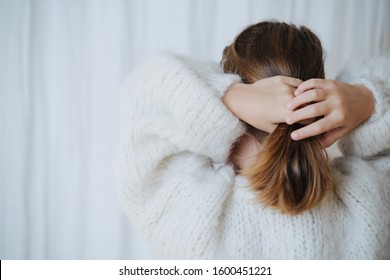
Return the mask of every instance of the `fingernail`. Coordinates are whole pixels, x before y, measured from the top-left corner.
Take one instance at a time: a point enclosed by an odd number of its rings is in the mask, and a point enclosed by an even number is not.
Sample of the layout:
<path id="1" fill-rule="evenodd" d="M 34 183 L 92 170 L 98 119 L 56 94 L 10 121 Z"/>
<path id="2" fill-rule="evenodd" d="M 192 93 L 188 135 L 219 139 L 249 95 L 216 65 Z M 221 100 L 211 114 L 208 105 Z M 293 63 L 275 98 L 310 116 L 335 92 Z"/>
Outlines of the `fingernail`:
<path id="1" fill-rule="evenodd" d="M 287 108 L 291 110 L 293 106 L 292 102 L 288 102 L 287 104 Z"/>
<path id="2" fill-rule="evenodd" d="M 298 133 L 294 132 L 292 132 L 291 137 L 293 140 L 298 140 Z"/>
<path id="3" fill-rule="evenodd" d="M 287 116 L 286 119 L 286 123 L 289 124 L 293 121 L 292 120 L 291 116 Z"/>

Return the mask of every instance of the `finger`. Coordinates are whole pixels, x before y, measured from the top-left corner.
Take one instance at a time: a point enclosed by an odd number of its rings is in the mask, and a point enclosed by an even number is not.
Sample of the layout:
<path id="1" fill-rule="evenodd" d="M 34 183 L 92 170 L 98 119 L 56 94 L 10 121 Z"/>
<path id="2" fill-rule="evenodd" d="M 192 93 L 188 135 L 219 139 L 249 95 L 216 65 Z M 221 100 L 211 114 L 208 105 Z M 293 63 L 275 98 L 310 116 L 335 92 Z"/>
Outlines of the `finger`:
<path id="1" fill-rule="evenodd" d="M 297 122 L 300 122 L 304 120 L 320 117 L 328 114 L 330 110 L 329 109 L 326 102 L 318 102 L 320 103 L 315 103 L 308 105 L 288 114 L 287 114 L 285 122 L 288 124 L 293 124 Z"/>
<path id="2" fill-rule="evenodd" d="M 311 124 L 294 131 L 291 134 L 291 138 L 294 140 L 301 140 L 310 137 L 316 136 L 326 132 L 331 129 L 331 123 L 327 118 L 323 118 Z"/>
<path id="3" fill-rule="evenodd" d="M 327 148 L 334 144 L 334 143 L 342 137 L 347 133 L 347 130 L 344 128 L 337 128 L 325 133 L 324 133 L 320 140 L 323 147 L 323 148 Z"/>
<path id="4" fill-rule="evenodd" d="M 328 80 L 322 79 L 312 79 L 305 81 L 299 85 L 297 89 L 295 90 L 294 95 L 298 96 L 299 95 L 308 90 L 316 88 L 322 88 L 326 82 Z"/>
<path id="5" fill-rule="evenodd" d="M 288 85 L 296 88 L 303 83 L 303 81 L 299 79 L 291 77 L 285 76 L 280 76 L 283 82 Z"/>
<path id="6" fill-rule="evenodd" d="M 325 100 L 327 96 L 327 92 L 325 90 L 319 89 L 314 89 L 306 91 L 305 92 L 295 97 L 287 103 L 287 108 L 290 110 L 294 110 L 299 107 L 313 102 L 317 102 Z"/>

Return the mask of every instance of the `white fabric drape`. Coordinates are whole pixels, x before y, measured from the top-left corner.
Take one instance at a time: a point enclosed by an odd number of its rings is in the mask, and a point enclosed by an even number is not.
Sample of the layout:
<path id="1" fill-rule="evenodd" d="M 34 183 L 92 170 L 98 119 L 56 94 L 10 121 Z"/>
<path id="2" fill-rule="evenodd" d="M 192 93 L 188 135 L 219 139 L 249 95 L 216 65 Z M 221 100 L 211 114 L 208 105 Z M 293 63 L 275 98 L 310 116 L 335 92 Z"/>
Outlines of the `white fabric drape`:
<path id="1" fill-rule="evenodd" d="M 307 25 L 321 38 L 327 54 L 326 63 L 328 77 L 332 79 L 348 60 L 365 58 L 390 51 L 390 0 L 338 0 L 320 1 L 300 0 L 292 1 L 222 0 L 210 1 L 206 0 L 126 1 L 113 0 L 87 1 L 28 1 L 0 0 L 0 259 L 100 259 L 155 258 L 154 253 L 123 214 L 118 204 L 113 166 L 118 130 L 118 95 L 121 84 L 127 74 L 156 52 L 170 50 L 203 59 L 219 61 L 224 46 L 231 42 L 237 33 L 248 24 L 268 19 L 274 19 Z"/>

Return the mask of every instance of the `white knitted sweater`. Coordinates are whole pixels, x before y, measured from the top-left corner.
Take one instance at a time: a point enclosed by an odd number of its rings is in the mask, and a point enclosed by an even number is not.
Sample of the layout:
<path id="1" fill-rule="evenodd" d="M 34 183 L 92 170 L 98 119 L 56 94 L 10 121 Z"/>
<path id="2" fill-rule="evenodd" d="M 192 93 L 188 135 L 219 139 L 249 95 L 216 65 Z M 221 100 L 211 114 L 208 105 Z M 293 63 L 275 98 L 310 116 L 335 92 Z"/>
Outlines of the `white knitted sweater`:
<path id="1" fill-rule="evenodd" d="M 171 54 L 161 54 L 127 79 L 122 92 L 121 138 L 117 161 L 118 177 L 122 206 L 133 223 L 141 229 L 144 235 L 162 258 L 177 259 L 390 259 L 390 59 L 375 60 L 349 66 L 340 77 L 344 82 L 363 83 L 373 91 L 376 101 L 376 112 L 364 123 L 339 142 L 343 156 L 333 161 L 335 184 L 335 192 L 314 209 L 294 217 L 281 214 L 276 210 L 264 207 L 254 200 L 254 196 L 247 186 L 248 182 L 244 177 L 235 175 L 232 165 L 226 163 L 232 143 L 244 132 L 244 126 L 224 105 L 220 98 L 231 84 L 240 80 L 238 76 L 224 74 L 217 63 L 200 62 L 184 57 Z"/>

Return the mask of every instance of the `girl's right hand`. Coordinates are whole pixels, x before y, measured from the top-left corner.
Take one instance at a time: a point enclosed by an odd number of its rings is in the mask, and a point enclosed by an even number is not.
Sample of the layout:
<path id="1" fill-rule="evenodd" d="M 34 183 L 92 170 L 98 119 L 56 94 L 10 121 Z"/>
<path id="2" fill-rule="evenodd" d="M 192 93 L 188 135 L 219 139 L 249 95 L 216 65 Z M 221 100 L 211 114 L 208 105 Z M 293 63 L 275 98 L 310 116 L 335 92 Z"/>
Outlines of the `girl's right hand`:
<path id="1" fill-rule="evenodd" d="M 287 107 L 287 103 L 293 99 L 295 90 L 302 82 L 301 80 L 294 78 L 283 76 L 276 76 L 268 78 L 262 79 L 252 84 L 244 84 L 240 83 L 234 84 L 230 87 L 223 97 L 223 101 L 230 111 L 240 119 L 245 122 L 265 132 L 272 133 L 278 123 L 284 123 L 287 115 L 290 113 Z"/>
<path id="2" fill-rule="evenodd" d="M 320 117 L 318 120 L 292 133 L 291 137 L 295 140 L 304 139 L 308 137 L 319 136 L 322 143 L 323 147 L 329 147 L 336 141 L 353 130 L 372 115 L 375 109 L 375 101 L 371 91 L 363 85 L 354 85 L 331 80 L 321 79 L 311 79 L 301 84 L 295 92 L 296 97 L 288 104 L 289 108 L 292 112 L 287 116 L 286 123 L 291 124 L 307 119 L 314 119 Z"/>

